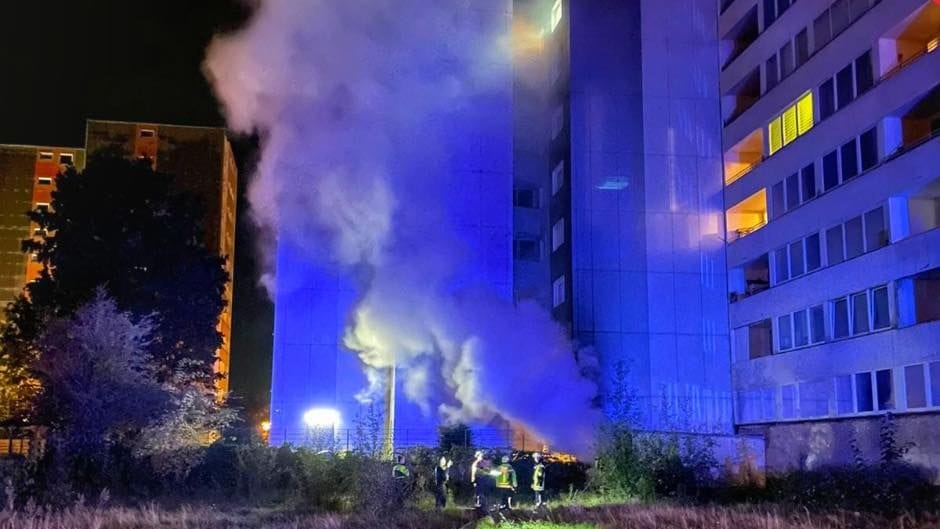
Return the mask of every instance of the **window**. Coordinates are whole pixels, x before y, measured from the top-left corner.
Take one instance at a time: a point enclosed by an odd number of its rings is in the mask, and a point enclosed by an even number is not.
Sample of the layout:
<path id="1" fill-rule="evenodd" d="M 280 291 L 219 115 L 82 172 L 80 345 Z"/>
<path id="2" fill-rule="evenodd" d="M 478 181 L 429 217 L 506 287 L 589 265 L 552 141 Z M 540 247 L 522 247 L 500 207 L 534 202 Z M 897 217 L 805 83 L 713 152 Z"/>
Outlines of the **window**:
<path id="1" fill-rule="evenodd" d="M 816 188 L 815 165 L 811 163 L 802 169 L 800 173 L 800 177 L 802 196 L 802 202 L 808 201 L 816 196 Z"/>
<path id="2" fill-rule="evenodd" d="M 513 253 L 515 259 L 525 261 L 539 261 L 541 257 L 540 242 L 537 238 L 519 238 L 514 240 Z"/>
<path id="3" fill-rule="evenodd" d="M 39 236 L 43 236 L 46 234 L 46 230 L 40 227 L 36 227 L 33 231 L 33 235 L 38 237 Z"/>
<path id="4" fill-rule="evenodd" d="M 766 91 L 769 91 L 777 85 L 779 81 L 778 61 L 776 53 L 766 61 L 765 69 L 766 87 Z"/>
<path id="5" fill-rule="evenodd" d="M 52 185 L 53 181 L 54 180 L 50 177 L 40 177 L 36 180 L 38 184 L 43 186 Z"/>
<path id="6" fill-rule="evenodd" d="M 754 359 L 771 355 L 773 351 L 772 342 L 772 326 L 770 320 L 764 320 L 748 326 L 748 350 L 750 359 Z"/>
<path id="7" fill-rule="evenodd" d="M 844 245 L 842 227 L 841 225 L 829 229 L 826 231 L 827 253 L 827 262 L 829 266 L 841 263 L 845 260 L 844 255 Z"/>
<path id="8" fill-rule="evenodd" d="M 868 51 L 855 60 L 855 78 L 857 95 L 861 95 L 868 91 L 874 85 L 873 70 L 871 56 L 871 52 Z"/>
<path id="9" fill-rule="evenodd" d="M 854 138 L 842 146 L 840 150 L 841 158 L 841 175 L 843 183 L 858 175 L 857 143 Z"/>
<path id="10" fill-rule="evenodd" d="M 788 40 L 780 50 L 780 57 L 781 79 L 785 78 L 791 74 L 794 69 L 793 43 Z"/>
<path id="11" fill-rule="evenodd" d="M 534 209 L 539 208 L 539 193 L 537 189 L 531 188 L 520 188 L 514 190 L 513 201 L 514 207 Z"/>
<path id="12" fill-rule="evenodd" d="M 908 366 L 904 368 L 905 379 L 907 408 L 922 408 L 927 406 L 926 393 L 926 388 L 924 372 L 924 365 L 918 365 Z"/>
<path id="13" fill-rule="evenodd" d="M 838 158 L 838 151 L 832 151 L 823 158 L 824 189 L 827 191 L 839 185 Z"/>
<path id="14" fill-rule="evenodd" d="M 887 328 L 891 326 L 888 292 L 887 286 L 883 286 L 872 290 L 872 296 L 873 330 L 878 330 Z"/>
<path id="15" fill-rule="evenodd" d="M 929 364 L 929 372 L 932 401 L 932 406 L 940 406 L 940 362 L 933 362 Z"/>
<path id="16" fill-rule="evenodd" d="M 780 149 L 811 129 L 814 125 L 812 92 L 807 92 L 797 102 L 788 107 L 768 124 L 769 154 L 773 154 Z"/>
<path id="17" fill-rule="evenodd" d="M 866 372 L 855 374 L 856 412 L 868 412 L 873 411 L 874 407 L 873 403 L 874 401 L 872 391 L 871 373 Z"/>
<path id="18" fill-rule="evenodd" d="M 559 24 L 562 18 L 563 11 L 562 0 L 555 0 L 551 12 L 551 30 L 554 31 Z"/>
<path id="19" fill-rule="evenodd" d="M 854 409 L 853 403 L 852 384 L 852 379 L 851 375 L 843 375 L 835 377 L 836 395 L 836 412 L 839 414 L 848 414 L 853 413 Z"/>
<path id="20" fill-rule="evenodd" d="M 889 368 L 885 370 L 880 370 L 876 372 L 876 379 L 878 406 L 878 410 L 889 410 L 894 409 L 894 401 L 892 372 Z"/>
<path id="21" fill-rule="evenodd" d="M 831 116 L 836 111 L 835 98 L 835 94 L 834 90 L 835 86 L 833 79 L 829 79 L 821 85 L 819 89 L 820 109 L 820 119 L 823 120 Z"/>
<path id="22" fill-rule="evenodd" d="M 852 65 L 850 64 L 837 73 L 836 77 L 837 89 L 837 100 L 839 109 L 843 108 L 854 100 L 854 91 Z"/>
<path id="23" fill-rule="evenodd" d="M 554 196 L 562 187 L 564 183 L 564 170 L 565 164 L 562 159 L 555 167 L 552 173 L 552 195 Z"/>
<path id="24" fill-rule="evenodd" d="M 793 174 L 786 178 L 786 205 L 788 211 L 797 207 L 800 203 L 800 178 L 799 174 Z"/>
<path id="25" fill-rule="evenodd" d="M 150 138 L 155 137 L 155 130 L 151 129 L 140 129 L 139 133 L 139 137 L 144 138 Z"/>
<path id="26" fill-rule="evenodd" d="M 820 238 L 818 233 L 810 236 L 805 239 L 806 271 L 809 272 L 819 269 L 821 265 Z"/>
<path id="27" fill-rule="evenodd" d="M 844 298 L 837 300 L 832 304 L 833 310 L 833 337 L 837 339 L 848 337 L 850 333 L 849 329 L 848 300 Z"/>
<path id="28" fill-rule="evenodd" d="M 861 216 L 851 219 L 844 225 L 845 238 L 846 260 L 851 259 L 864 253 L 863 226 Z"/>
<path id="29" fill-rule="evenodd" d="M 39 159 L 42 160 L 53 160 L 54 156 L 55 155 L 51 152 L 44 151 L 40 151 L 38 155 Z"/>
<path id="30" fill-rule="evenodd" d="M 772 209 L 771 211 L 773 218 L 777 218 L 783 214 L 786 211 L 784 193 L 784 182 L 779 182 L 772 187 L 771 192 Z"/>
<path id="31" fill-rule="evenodd" d="M 833 4 L 830 10 L 832 23 L 832 31 L 833 35 L 837 35 L 843 31 L 848 25 L 850 21 L 848 7 L 848 0 L 836 0 Z"/>
<path id="32" fill-rule="evenodd" d="M 552 122 L 552 139 L 554 139 L 559 135 L 562 130 L 564 126 L 564 112 L 563 108 L 559 106 L 554 112 Z"/>
<path id="33" fill-rule="evenodd" d="M 793 341 L 792 318 L 790 314 L 778 317 L 778 350 L 783 351 L 788 350 L 793 348 Z"/>
<path id="34" fill-rule="evenodd" d="M 888 236 L 885 224 L 884 208 L 880 207 L 865 213 L 864 218 L 866 241 L 866 251 L 872 251 L 886 246 L 888 241 Z"/>
<path id="35" fill-rule="evenodd" d="M 809 48 L 808 29 L 804 29 L 796 36 L 795 43 L 795 53 L 796 67 L 799 67 L 807 61 L 809 57 Z"/>
<path id="36" fill-rule="evenodd" d="M 41 212 L 45 212 L 49 211 L 50 205 L 47 203 L 43 203 L 41 202 L 36 204 L 36 209 Z"/>
<path id="37" fill-rule="evenodd" d="M 776 19 L 777 14 L 776 9 L 776 0 L 763 0 L 763 28 L 765 29 L 771 25 Z"/>
<path id="38" fill-rule="evenodd" d="M 566 299 L 566 289 L 565 276 L 563 275 L 553 282 L 553 307 L 557 307 L 565 303 Z"/>
<path id="39" fill-rule="evenodd" d="M 799 384 L 800 414 L 803 417 L 820 417 L 829 415 L 829 395 L 831 392 L 831 384 L 826 380 L 807 382 Z"/>
<path id="40" fill-rule="evenodd" d="M 777 285 L 789 279 L 789 273 L 787 247 L 785 246 L 774 252 L 775 258 L 775 277 Z"/>
<path id="41" fill-rule="evenodd" d="M 868 170 L 877 165 L 879 161 L 877 139 L 877 132 L 875 127 L 863 133 L 860 138 L 861 166 L 863 172 Z"/>
<path id="42" fill-rule="evenodd" d="M 814 125 L 814 115 L 813 94 L 812 92 L 808 92 L 799 100 L 796 106 L 798 117 L 798 135 L 802 135 L 809 131 Z"/>
<path id="43" fill-rule="evenodd" d="M 807 311 L 799 311 L 793 314 L 794 342 L 794 347 L 802 347 L 809 344 L 809 328 L 807 316 Z"/>
<path id="44" fill-rule="evenodd" d="M 789 246 L 790 260 L 790 276 L 795 277 L 802 276 L 805 272 L 805 268 L 803 246 L 803 239 L 790 244 Z"/>
<path id="45" fill-rule="evenodd" d="M 73 154 L 65 153 L 63 153 L 59 155 L 59 163 L 61 164 L 68 165 L 72 165 L 73 163 L 74 158 Z"/>
<path id="46" fill-rule="evenodd" d="M 823 343 L 826 339 L 825 318 L 825 313 L 823 305 L 819 305 L 809 308 L 811 335 L 810 333 L 811 343 Z"/>
<path id="47" fill-rule="evenodd" d="M 552 247 L 554 251 L 563 245 L 565 241 L 565 221 L 563 217 L 557 221 L 553 226 L 552 231 Z"/>
<path id="48" fill-rule="evenodd" d="M 832 33 L 828 9 L 827 11 L 815 19 L 813 26 L 814 46 L 814 50 L 818 50 L 827 44 L 831 39 Z"/>
<path id="49" fill-rule="evenodd" d="M 852 330 L 852 334 L 859 334 L 869 332 L 869 318 L 868 309 L 869 311 L 867 292 L 862 292 L 853 295 L 851 299 L 853 311 Z"/>

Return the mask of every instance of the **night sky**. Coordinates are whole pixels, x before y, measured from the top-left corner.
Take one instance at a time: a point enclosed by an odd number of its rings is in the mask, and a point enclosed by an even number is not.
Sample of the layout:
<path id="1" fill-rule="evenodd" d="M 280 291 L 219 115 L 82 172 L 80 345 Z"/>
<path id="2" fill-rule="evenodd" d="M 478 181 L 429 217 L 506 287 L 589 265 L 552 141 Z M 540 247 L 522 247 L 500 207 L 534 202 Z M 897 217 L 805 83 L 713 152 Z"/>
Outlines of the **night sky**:
<path id="1" fill-rule="evenodd" d="M 210 126 L 224 125 L 218 106 L 200 70 L 204 49 L 214 33 L 239 27 L 249 14 L 238 0 L 162 0 L 146 2 L 131 0 L 8 0 L 0 10 L 0 143 L 81 146 L 84 142 L 84 122 L 88 118 Z M 231 390 L 244 398 L 239 402 L 255 417 L 267 403 L 270 369 L 273 308 L 257 285 L 254 232 L 245 209 L 244 193 L 247 175 L 256 151 L 256 143 L 250 137 L 234 141 L 240 170 L 240 190 L 237 240 Z"/>

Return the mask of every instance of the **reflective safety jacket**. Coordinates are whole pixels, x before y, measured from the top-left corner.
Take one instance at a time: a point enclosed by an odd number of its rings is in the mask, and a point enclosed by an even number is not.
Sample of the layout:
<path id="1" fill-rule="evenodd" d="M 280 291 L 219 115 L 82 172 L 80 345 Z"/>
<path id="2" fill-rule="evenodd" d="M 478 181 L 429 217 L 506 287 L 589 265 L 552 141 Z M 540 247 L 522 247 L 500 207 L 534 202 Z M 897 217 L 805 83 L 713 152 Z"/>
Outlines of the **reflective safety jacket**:
<path id="1" fill-rule="evenodd" d="M 497 473 L 495 480 L 496 487 L 502 489 L 515 489 L 517 486 L 517 481 L 516 472 L 510 464 L 506 463 L 497 466 Z"/>
<path id="2" fill-rule="evenodd" d="M 410 471 L 405 465 L 401 464 L 397 464 L 393 466 L 392 471 L 393 477 L 396 479 L 402 479 L 406 478 L 410 476 Z"/>
<path id="3" fill-rule="evenodd" d="M 532 483 L 532 490 L 536 492 L 540 492 L 544 491 L 545 487 L 545 478 L 546 474 L 544 464 L 539 463 L 534 466 L 533 470 Z"/>

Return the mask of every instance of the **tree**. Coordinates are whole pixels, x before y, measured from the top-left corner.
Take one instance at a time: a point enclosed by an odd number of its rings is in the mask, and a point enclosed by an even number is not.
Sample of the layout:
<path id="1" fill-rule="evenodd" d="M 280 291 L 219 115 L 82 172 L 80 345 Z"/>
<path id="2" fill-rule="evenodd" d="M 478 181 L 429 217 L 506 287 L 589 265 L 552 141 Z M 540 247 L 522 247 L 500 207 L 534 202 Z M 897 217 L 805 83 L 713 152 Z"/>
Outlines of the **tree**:
<path id="1" fill-rule="evenodd" d="M 58 177 L 50 208 L 29 213 L 45 235 L 24 243 L 24 250 L 33 253 L 44 267 L 39 278 L 28 285 L 24 295 L 7 309 L 7 323 L 2 334 L 4 351 L 10 352 L 3 365 L 27 365 L 34 359 L 37 330 L 53 319 L 70 316 L 103 285 L 118 307 L 137 316 L 152 315 L 153 332 L 146 348 L 156 364 L 160 380 L 168 380 L 183 361 L 195 360 L 207 379 L 211 376 L 215 353 L 222 339 L 217 329 L 218 318 L 225 305 L 224 288 L 228 278 L 223 259 L 204 246 L 202 208 L 197 197 L 173 192 L 172 177 L 153 170 L 148 160 L 126 160 L 113 151 L 94 156 L 81 174 L 72 167 Z"/>

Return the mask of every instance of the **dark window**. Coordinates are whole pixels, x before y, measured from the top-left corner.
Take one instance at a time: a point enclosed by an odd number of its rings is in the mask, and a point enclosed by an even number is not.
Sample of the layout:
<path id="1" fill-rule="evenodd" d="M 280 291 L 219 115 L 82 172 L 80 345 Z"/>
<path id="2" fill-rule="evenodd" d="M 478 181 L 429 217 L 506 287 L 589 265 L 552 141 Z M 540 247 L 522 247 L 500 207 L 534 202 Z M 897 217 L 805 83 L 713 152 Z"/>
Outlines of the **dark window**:
<path id="1" fill-rule="evenodd" d="M 777 0 L 777 15 L 778 19 L 791 5 L 791 0 Z"/>
<path id="2" fill-rule="evenodd" d="M 868 212 L 864 215 L 866 238 L 866 251 L 872 251 L 886 246 L 888 241 L 888 236 L 885 224 L 885 216 L 883 206 Z"/>
<path id="3" fill-rule="evenodd" d="M 53 182 L 51 177 L 39 177 L 37 180 L 38 184 L 44 186 L 48 185 L 52 185 Z"/>
<path id="4" fill-rule="evenodd" d="M 805 29 L 796 36 L 795 43 L 795 51 L 796 67 L 798 67 L 805 63 L 808 60 L 809 54 L 808 29 Z"/>
<path id="5" fill-rule="evenodd" d="M 793 348 L 793 336 L 791 322 L 791 315 L 787 314 L 778 318 L 779 346 L 780 351 L 788 350 Z"/>
<path id="6" fill-rule="evenodd" d="M 849 326 L 848 303 L 846 298 L 835 300 L 832 305 L 833 309 L 833 334 L 834 338 L 843 338 L 849 336 Z"/>
<path id="7" fill-rule="evenodd" d="M 831 6 L 832 28 L 832 34 L 837 35 L 843 31 L 849 24 L 849 11 L 848 0 L 838 0 Z"/>
<path id="8" fill-rule="evenodd" d="M 933 362 L 929 364 L 929 372 L 931 391 L 933 405 L 937 406 L 940 405 L 940 362 Z"/>
<path id="9" fill-rule="evenodd" d="M 74 164 L 73 163 L 74 158 L 72 154 L 60 154 L 59 159 L 60 164 L 70 165 Z"/>
<path id="10" fill-rule="evenodd" d="M 764 0 L 763 3 L 763 26 L 765 29 L 771 25 L 776 19 L 776 0 Z"/>
<path id="11" fill-rule="evenodd" d="M 786 205 L 788 211 L 796 207 L 800 204 L 800 187 L 799 174 L 793 174 L 786 178 Z"/>
<path id="12" fill-rule="evenodd" d="M 802 199 L 804 202 L 813 198 L 816 196 L 815 166 L 811 164 L 801 169 L 801 177 Z"/>
<path id="13" fill-rule="evenodd" d="M 794 69 L 793 47 L 792 42 L 788 41 L 780 50 L 780 59 L 781 79 L 785 78 L 791 74 Z"/>
<path id="14" fill-rule="evenodd" d="M 827 251 L 827 264 L 830 266 L 840 263 L 844 261 L 843 246 L 843 237 L 842 226 L 840 225 L 829 229 L 826 233 Z"/>
<path id="15" fill-rule="evenodd" d="M 888 290 L 886 286 L 877 288 L 872 291 L 872 297 L 873 329 L 883 329 L 890 327 L 890 315 L 888 295 Z"/>
<path id="16" fill-rule="evenodd" d="M 874 84 L 873 72 L 871 56 L 871 52 L 869 51 L 855 60 L 855 73 L 857 94 L 860 95 L 868 91 Z"/>
<path id="17" fill-rule="evenodd" d="M 927 406 L 926 395 L 926 389 L 923 365 L 905 366 L 905 377 L 907 393 L 907 408 L 921 408 Z"/>
<path id="18" fill-rule="evenodd" d="M 538 240 L 534 239 L 518 239 L 514 241 L 514 258 L 519 260 L 530 261 L 540 261 L 540 244 Z"/>
<path id="19" fill-rule="evenodd" d="M 856 387 L 856 412 L 864 412 L 873 411 L 873 402 L 872 389 L 871 374 L 866 372 L 867 373 L 859 373 L 855 375 Z"/>
<path id="20" fill-rule="evenodd" d="M 860 139 L 860 144 L 862 171 L 866 171 L 878 164 L 878 157 L 877 132 L 875 127 L 863 133 Z"/>
<path id="21" fill-rule="evenodd" d="M 827 191 L 839 185 L 840 181 L 838 171 L 838 151 L 832 151 L 823 158 L 824 189 Z"/>
<path id="22" fill-rule="evenodd" d="M 853 334 L 857 334 L 866 333 L 870 330 L 868 310 L 869 311 L 867 291 L 852 295 L 853 325 Z"/>
<path id="23" fill-rule="evenodd" d="M 825 326 L 825 313 L 823 305 L 821 305 L 810 308 L 810 318 L 812 338 L 813 343 L 819 343 L 825 341 L 826 337 Z"/>
<path id="24" fill-rule="evenodd" d="M 777 85 L 779 80 L 779 75 L 777 63 L 777 55 L 775 54 L 766 61 L 765 73 L 766 77 L 766 88 L 768 91 Z"/>
<path id="25" fill-rule="evenodd" d="M 894 409 L 894 400 L 892 374 L 890 369 L 876 371 L 876 375 L 878 406 L 878 410 L 887 410 Z"/>
<path id="26" fill-rule="evenodd" d="M 864 253 L 864 248 L 862 222 L 862 217 L 860 216 L 849 220 L 845 224 L 845 237 L 846 259 L 851 259 Z"/>
<path id="27" fill-rule="evenodd" d="M 790 265 L 790 273 L 791 277 L 797 277 L 804 274 L 805 270 L 804 267 L 804 263 L 803 240 L 789 244 L 789 248 L 790 258 L 789 257 Z"/>
<path id="28" fill-rule="evenodd" d="M 809 333 L 807 317 L 807 311 L 800 311 L 793 314 L 794 338 L 794 347 L 800 347 L 808 345 L 809 341 Z"/>
<path id="29" fill-rule="evenodd" d="M 775 274 L 776 282 L 780 283 L 789 279 L 788 256 L 786 246 L 784 246 L 774 252 L 775 258 Z"/>
<path id="30" fill-rule="evenodd" d="M 854 138 L 841 147 L 841 172 L 842 182 L 845 182 L 858 175 L 859 171 L 858 167 L 857 146 L 856 140 Z"/>
<path id="31" fill-rule="evenodd" d="M 831 39 L 831 28 L 829 15 L 829 11 L 827 10 L 814 21 L 814 50 L 818 50 L 827 44 Z"/>
<path id="32" fill-rule="evenodd" d="M 539 208 L 539 192 L 535 189 L 516 189 L 514 192 L 514 206 L 522 208 Z"/>
<path id="33" fill-rule="evenodd" d="M 823 120 L 835 113 L 835 94 L 834 90 L 835 86 L 833 79 L 829 79 L 820 86 L 819 91 L 819 104 L 820 120 Z"/>
<path id="34" fill-rule="evenodd" d="M 779 182 L 772 187 L 772 215 L 774 219 L 780 216 L 786 211 L 785 207 L 784 192 L 784 182 Z"/>
<path id="35" fill-rule="evenodd" d="M 139 132 L 139 136 L 143 138 L 147 138 L 154 137 L 155 135 L 155 131 L 151 129 L 141 129 Z"/>
<path id="36" fill-rule="evenodd" d="M 805 238 L 806 244 L 806 268 L 808 273 L 821 267 L 820 249 L 820 236 L 818 233 Z"/>
<path id="37" fill-rule="evenodd" d="M 773 351 L 772 346 L 772 326 L 770 320 L 763 320 L 763 321 L 753 324 L 748 327 L 749 349 L 749 357 L 753 359 L 771 355 Z"/>
<path id="38" fill-rule="evenodd" d="M 850 64 L 841 70 L 836 76 L 837 88 L 837 96 L 838 108 L 841 109 L 850 103 L 854 98 L 853 76 L 852 65 Z"/>

